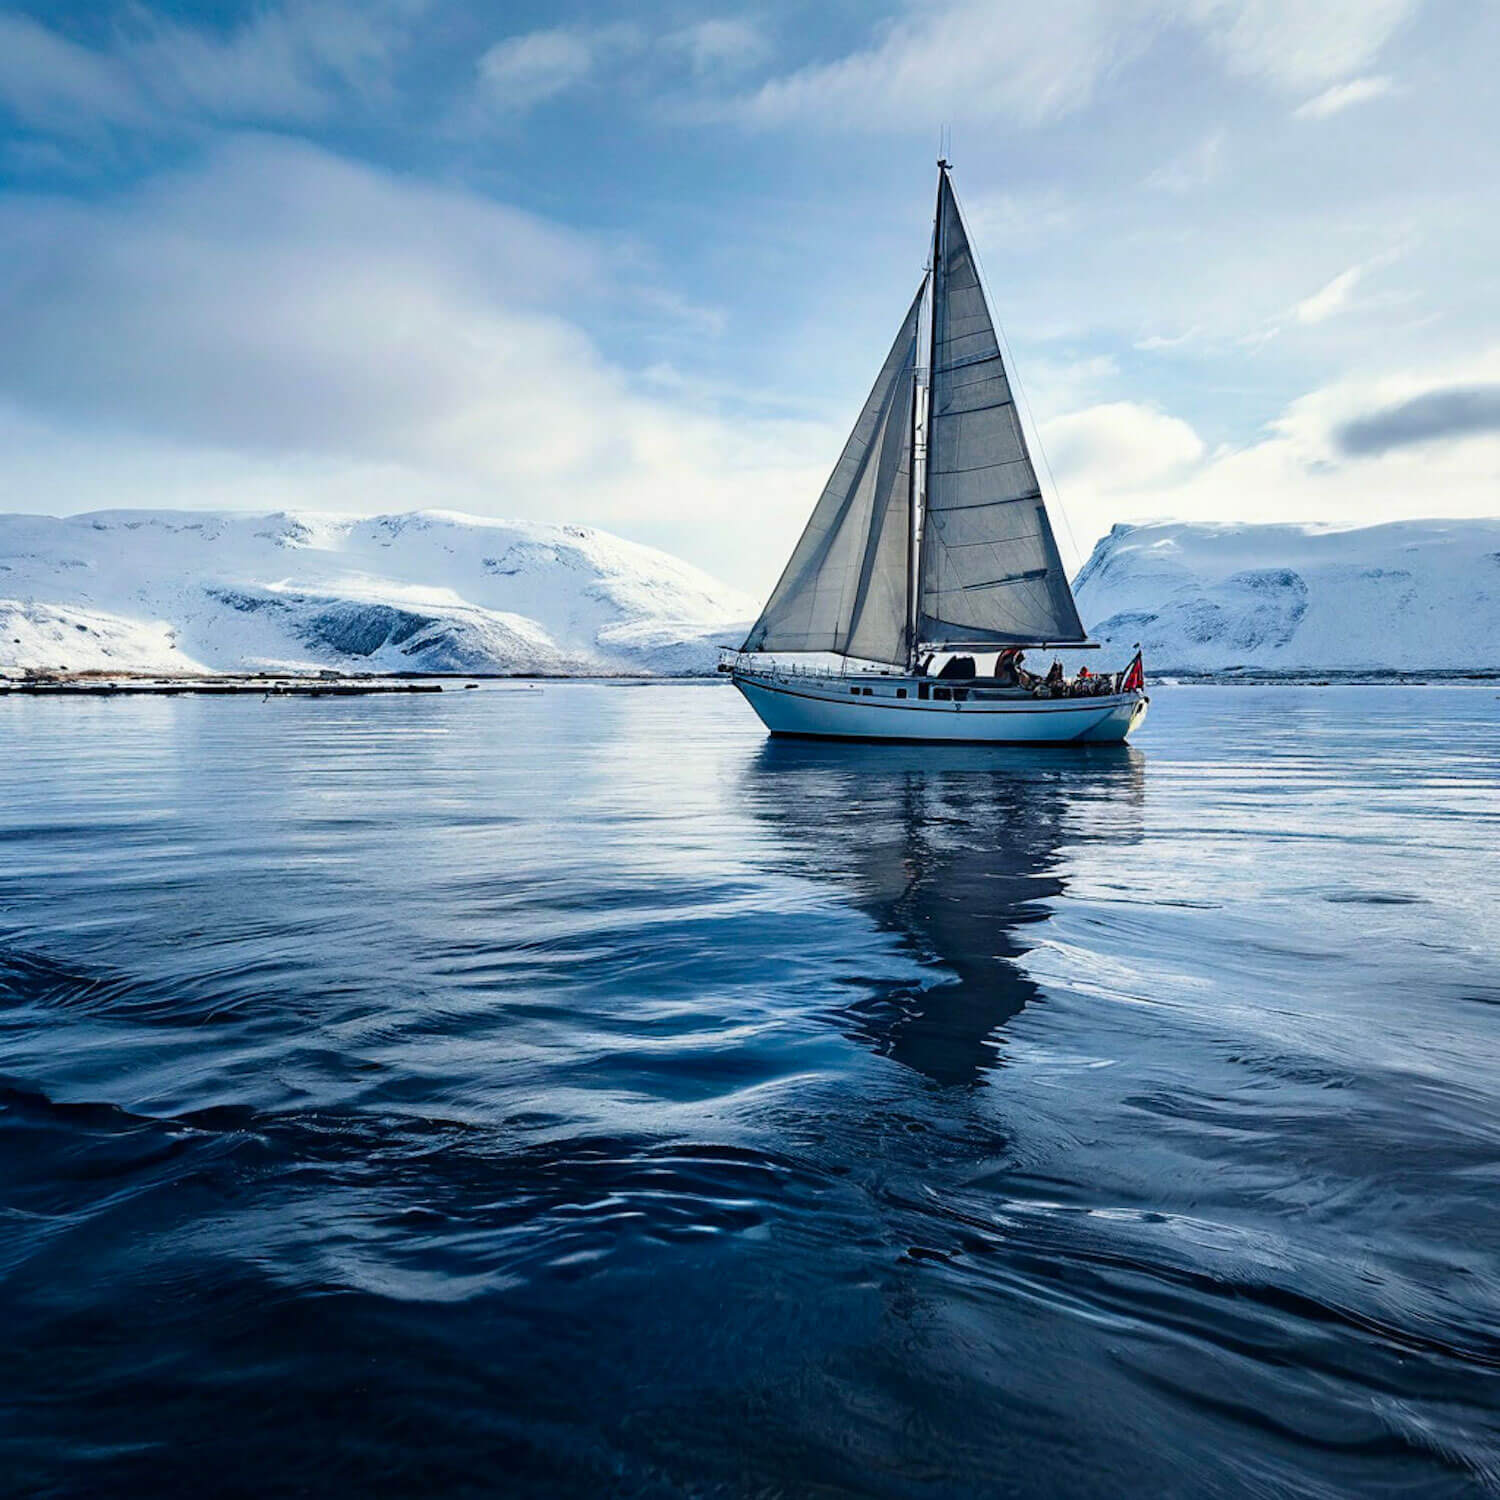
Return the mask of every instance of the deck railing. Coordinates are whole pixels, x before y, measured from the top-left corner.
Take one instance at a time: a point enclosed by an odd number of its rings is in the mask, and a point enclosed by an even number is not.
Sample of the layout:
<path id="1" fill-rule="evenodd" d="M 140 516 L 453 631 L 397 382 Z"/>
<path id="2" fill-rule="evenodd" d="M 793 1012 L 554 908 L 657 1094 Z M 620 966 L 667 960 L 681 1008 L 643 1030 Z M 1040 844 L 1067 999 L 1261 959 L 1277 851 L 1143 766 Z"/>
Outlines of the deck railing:
<path id="1" fill-rule="evenodd" d="M 846 665 L 838 668 L 807 666 L 774 658 L 761 659 L 761 654 L 724 649 L 720 653 L 718 671 L 774 681 L 788 681 L 798 679 L 891 679 L 910 680 L 911 674 L 872 666 L 849 669 Z M 1076 697 L 1111 696 L 1121 693 L 1125 674 L 1124 670 L 1106 674 L 1096 674 L 1089 680 L 1105 686 L 1103 691 L 1093 687 L 1086 692 L 1067 691 L 1057 696 Z M 927 680 L 949 687 L 965 687 L 982 683 L 983 679 L 942 679 L 934 677 Z"/>
<path id="2" fill-rule="evenodd" d="M 775 658 L 762 659 L 759 653 L 721 650 L 718 670 L 722 672 L 736 671 L 741 675 L 763 676 L 781 679 L 802 678 L 833 679 L 864 678 L 907 679 L 910 674 L 888 668 L 870 667 L 819 667 L 783 661 Z"/>

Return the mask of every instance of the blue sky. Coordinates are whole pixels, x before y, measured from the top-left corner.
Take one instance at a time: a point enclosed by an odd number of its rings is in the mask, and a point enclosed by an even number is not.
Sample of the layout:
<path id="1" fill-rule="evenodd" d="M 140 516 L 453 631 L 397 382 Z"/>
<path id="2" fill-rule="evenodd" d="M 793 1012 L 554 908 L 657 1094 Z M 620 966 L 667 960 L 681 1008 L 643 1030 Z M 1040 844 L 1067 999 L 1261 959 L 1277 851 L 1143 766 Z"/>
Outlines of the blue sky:
<path id="1" fill-rule="evenodd" d="M 1363 521 L 1500 512 L 1500 212 L 1495 195 L 1500 7 L 1426 0 L 1054 0 L 1045 8 L 968 0 L 899 4 L 483 5 L 434 0 L 0 5 L 0 508 L 58 513 L 122 505 L 373 511 L 429 506 L 593 524 L 675 551 L 754 591 L 766 588 L 792 545 L 916 284 L 927 242 L 939 127 L 950 129 L 957 183 L 1062 504 L 1064 549 L 1083 553 L 1112 522 L 1153 518 Z"/>

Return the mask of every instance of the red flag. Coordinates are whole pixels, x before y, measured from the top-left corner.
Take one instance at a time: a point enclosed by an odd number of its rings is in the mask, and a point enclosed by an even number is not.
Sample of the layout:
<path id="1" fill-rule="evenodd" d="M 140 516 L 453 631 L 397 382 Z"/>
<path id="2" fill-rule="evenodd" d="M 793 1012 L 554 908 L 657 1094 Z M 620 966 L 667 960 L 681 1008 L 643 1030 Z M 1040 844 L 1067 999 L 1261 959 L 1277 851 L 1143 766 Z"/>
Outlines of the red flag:
<path id="1" fill-rule="evenodd" d="M 1120 688 L 1120 692 L 1144 691 L 1144 676 L 1142 655 L 1139 649 L 1123 676 Z"/>

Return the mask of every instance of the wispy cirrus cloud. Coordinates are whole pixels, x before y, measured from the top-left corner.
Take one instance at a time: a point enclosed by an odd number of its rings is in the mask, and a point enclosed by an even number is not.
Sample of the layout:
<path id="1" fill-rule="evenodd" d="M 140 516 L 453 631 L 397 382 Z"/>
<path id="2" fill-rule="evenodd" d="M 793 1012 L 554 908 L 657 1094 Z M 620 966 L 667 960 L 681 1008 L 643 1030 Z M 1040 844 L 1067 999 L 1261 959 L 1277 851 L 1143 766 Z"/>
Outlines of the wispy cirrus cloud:
<path id="1" fill-rule="evenodd" d="M 1187 345 L 1199 335 L 1200 329 L 1194 325 L 1184 332 L 1176 335 L 1152 334 L 1135 341 L 1132 347 L 1143 352 L 1158 352 L 1182 347 Z"/>
<path id="2" fill-rule="evenodd" d="M 1338 113 L 1352 106 L 1388 95 L 1393 91 L 1393 80 L 1384 74 L 1350 80 L 1333 86 L 1308 100 L 1293 111 L 1294 117 L 1305 119 L 1323 119 Z"/>
<path id="3" fill-rule="evenodd" d="M 178 22 L 142 9 L 130 12 L 106 48 L 89 48 L 25 15 L 0 14 L 0 101 L 21 123 L 59 135 L 89 135 L 106 126 L 158 129 L 183 120 L 308 123 L 328 118 L 350 93 L 366 95 L 382 87 L 392 58 L 425 0 L 374 0 L 357 6 L 345 0 L 288 0 L 287 4 L 258 10 L 238 27 L 222 33 Z"/>
<path id="4" fill-rule="evenodd" d="M 117 58 L 76 44 L 26 15 L 0 14 L 0 100 L 19 121 L 30 126 L 71 132 L 95 130 L 100 124 L 144 124 L 152 117 L 154 104 L 132 73 Z"/>
<path id="5" fill-rule="evenodd" d="M 808 66 L 769 81 L 729 107 L 749 124 L 774 125 L 812 116 L 843 126 L 901 129 L 947 117 L 956 98 L 974 118 L 1011 118 L 1033 125 L 1071 113 L 1087 102 L 1104 76 L 1147 47 L 1156 29 L 1152 0 L 1121 0 L 1111 7 L 1100 0 L 1063 0 L 1039 12 L 994 5 L 988 0 L 949 0 L 942 4 L 912 6 L 868 46 L 835 61 Z"/>
<path id="6" fill-rule="evenodd" d="M 663 90 L 680 82 L 685 72 L 698 85 L 754 67 L 770 55 L 769 42 L 760 26 L 747 18 L 708 18 L 684 27 L 653 32 L 645 23 L 624 22 L 598 26 L 573 25 L 547 28 L 504 38 L 487 48 L 477 60 L 475 92 L 468 108 L 459 112 L 464 124 L 476 124 L 486 117 L 518 119 L 541 105 L 587 85 L 606 86 L 627 67 L 653 69 Z"/>
<path id="7" fill-rule="evenodd" d="M 718 71 L 738 71 L 758 65 L 770 57 L 771 47 L 763 27 L 755 20 L 744 16 L 706 19 L 667 33 L 662 37 L 662 46 L 688 56 L 695 74 L 702 75 Z"/>
<path id="8" fill-rule="evenodd" d="M 478 100 L 482 107 L 502 115 L 518 116 L 590 79 L 605 63 L 638 50 L 644 43 L 638 27 L 622 23 L 600 27 L 562 27 L 540 30 L 503 39 L 486 50 L 477 62 Z"/>
<path id="9" fill-rule="evenodd" d="M 1363 265 L 1356 265 L 1335 276 L 1316 292 L 1299 302 L 1294 310 L 1297 320 L 1305 325 L 1322 323 L 1347 308 L 1350 304 L 1353 292 L 1360 282 L 1364 273 Z"/>
<path id="10" fill-rule="evenodd" d="M 1420 0 L 1236 0 L 1186 0 L 1183 16 L 1197 26 L 1232 71 L 1266 80 L 1285 89 L 1299 89 L 1340 80 L 1369 64 L 1400 27 L 1419 11 Z"/>
<path id="11" fill-rule="evenodd" d="M 725 111 L 748 123 L 769 126 L 810 118 L 845 128 L 893 130 L 930 126 L 934 119 L 951 118 L 956 108 L 971 120 L 1009 119 L 1032 127 L 1062 118 L 1085 107 L 1107 81 L 1169 34 L 1185 32 L 1218 56 L 1227 70 L 1289 89 L 1332 83 L 1368 63 L 1417 8 L 1421 0 L 1328 0 L 1312 6 L 1301 0 L 1060 0 L 1040 11 L 996 5 L 990 0 L 940 0 L 910 4 L 863 46 L 835 60 L 811 64 L 767 81 L 759 89 L 725 103 Z"/>

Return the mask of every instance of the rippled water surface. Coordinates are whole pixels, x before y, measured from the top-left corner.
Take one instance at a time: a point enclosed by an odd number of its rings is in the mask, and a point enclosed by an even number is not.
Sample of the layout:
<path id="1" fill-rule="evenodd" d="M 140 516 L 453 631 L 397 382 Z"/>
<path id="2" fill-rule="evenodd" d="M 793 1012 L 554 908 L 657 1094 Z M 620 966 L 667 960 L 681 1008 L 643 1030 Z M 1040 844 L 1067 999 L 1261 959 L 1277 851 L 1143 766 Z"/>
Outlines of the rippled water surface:
<path id="1" fill-rule="evenodd" d="M 1494 689 L 1162 689 L 1133 748 L 1041 751 L 774 744 L 726 687 L 562 685 L 386 700 L 0 700 L 0 1487 L 33 1495 L 1455 1496 L 1500 1493 L 1500 707 Z"/>

